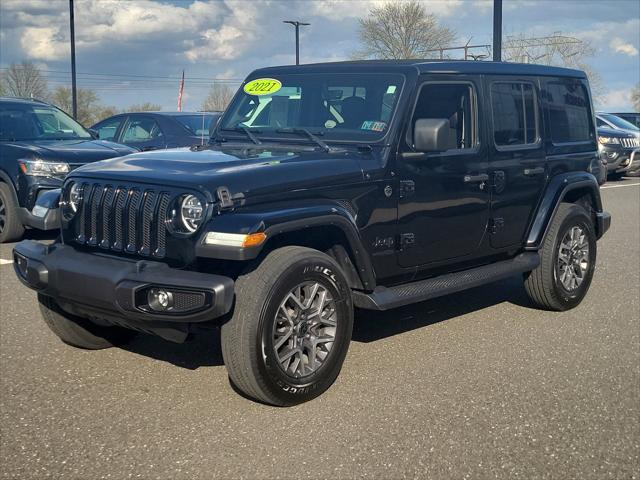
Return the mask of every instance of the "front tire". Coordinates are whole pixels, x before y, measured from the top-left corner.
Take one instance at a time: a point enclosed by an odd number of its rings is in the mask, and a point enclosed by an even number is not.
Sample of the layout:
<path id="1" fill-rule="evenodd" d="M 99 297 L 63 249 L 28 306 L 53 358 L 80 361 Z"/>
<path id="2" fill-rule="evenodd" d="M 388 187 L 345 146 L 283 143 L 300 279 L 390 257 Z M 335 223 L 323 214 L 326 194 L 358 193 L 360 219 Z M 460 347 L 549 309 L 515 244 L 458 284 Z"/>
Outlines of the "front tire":
<path id="1" fill-rule="evenodd" d="M 588 213 L 580 205 L 561 203 L 552 221 L 540 251 L 540 265 L 534 270 L 525 275 L 525 288 L 529 297 L 537 307 L 548 310 L 563 311 L 576 307 L 582 300 L 588 291 L 594 273 L 597 249 L 596 237 L 592 220 Z"/>
<path id="2" fill-rule="evenodd" d="M 16 203 L 10 185 L 0 181 L 0 243 L 12 242 L 21 238 L 24 233 L 24 228 L 18 217 L 18 207 Z"/>
<path id="3" fill-rule="evenodd" d="M 332 258 L 316 250 L 295 246 L 287 246 L 270 252 L 254 270 L 238 278 L 235 285 L 236 301 L 232 319 L 222 326 L 221 337 L 223 357 L 232 383 L 246 395 L 261 402 L 278 406 L 290 406 L 313 399 L 328 389 L 338 376 L 348 349 L 353 327 L 353 307 L 350 288 L 339 267 Z"/>
<path id="4" fill-rule="evenodd" d="M 86 319 L 66 313 L 58 306 L 53 298 L 38 293 L 38 300 L 43 319 L 52 332 L 58 336 L 63 342 L 75 347 L 92 350 L 105 349 L 127 341 L 136 335 L 135 331 L 116 326 L 110 327 L 101 326 L 93 323 Z"/>

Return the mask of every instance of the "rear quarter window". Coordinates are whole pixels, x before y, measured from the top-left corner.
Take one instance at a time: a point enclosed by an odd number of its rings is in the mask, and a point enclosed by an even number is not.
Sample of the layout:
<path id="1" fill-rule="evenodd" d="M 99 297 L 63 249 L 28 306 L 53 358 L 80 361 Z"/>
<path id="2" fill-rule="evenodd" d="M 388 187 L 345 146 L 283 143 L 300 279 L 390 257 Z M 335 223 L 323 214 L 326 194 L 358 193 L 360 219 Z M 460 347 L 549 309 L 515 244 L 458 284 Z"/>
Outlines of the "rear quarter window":
<path id="1" fill-rule="evenodd" d="M 545 94 L 549 117 L 549 127 L 551 139 L 554 144 L 591 141 L 593 137 L 592 118 L 589 97 L 585 86 L 579 80 L 568 80 L 564 81 L 554 81 L 546 83 Z"/>

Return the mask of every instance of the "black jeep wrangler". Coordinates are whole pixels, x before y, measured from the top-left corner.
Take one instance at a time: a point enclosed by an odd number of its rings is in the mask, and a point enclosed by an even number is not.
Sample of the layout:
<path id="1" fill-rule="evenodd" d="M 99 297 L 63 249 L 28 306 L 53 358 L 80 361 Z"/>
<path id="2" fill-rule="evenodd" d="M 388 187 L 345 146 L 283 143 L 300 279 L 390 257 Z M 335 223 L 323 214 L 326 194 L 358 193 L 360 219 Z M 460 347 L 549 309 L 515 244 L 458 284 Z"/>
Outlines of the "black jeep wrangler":
<path id="1" fill-rule="evenodd" d="M 94 350 L 122 342 L 138 331 L 181 342 L 199 322 L 220 323 L 223 356 L 232 382 L 246 395 L 273 405 L 291 405 L 317 397 L 333 383 L 341 368 L 351 337 L 354 307 L 385 310 L 455 292 L 514 275 L 522 275 L 531 301 L 542 309 L 565 310 L 578 306 L 590 286 L 596 262 L 596 242 L 610 226 L 610 216 L 602 209 L 599 187 L 589 168 L 600 159 L 588 82 L 583 72 L 550 67 L 485 62 L 379 61 L 276 67 L 254 71 L 239 90 L 205 147 L 140 153 L 84 166 L 72 172 L 63 185 L 60 201 L 61 236 L 53 246 L 25 240 L 14 249 L 15 272 L 26 285 L 37 291 L 45 322 L 65 343 Z"/>

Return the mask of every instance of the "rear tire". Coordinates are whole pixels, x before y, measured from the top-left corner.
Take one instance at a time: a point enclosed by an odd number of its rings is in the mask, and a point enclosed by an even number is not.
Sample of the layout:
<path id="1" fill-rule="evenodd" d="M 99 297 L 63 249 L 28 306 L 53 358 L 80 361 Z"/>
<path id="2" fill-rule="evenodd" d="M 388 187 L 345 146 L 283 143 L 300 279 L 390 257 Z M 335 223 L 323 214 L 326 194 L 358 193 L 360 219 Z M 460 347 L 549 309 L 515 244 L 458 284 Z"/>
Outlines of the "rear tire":
<path id="1" fill-rule="evenodd" d="M 532 302 L 541 309 L 563 311 L 576 307 L 582 300 L 590 287 L 595 267 L 597 246 L 593 223 L 589 215 L 581 206 L 575 204 L 561 203 L 550 225 L 540 252 L 540 265 L 534 270 L 525 275 L 525 289 Z"/>
<path id="2" fill-rule="evenodd" d="M 19 219 L 18 214 L 18 208 L 11 187 L 7 184 L 0 181 L 0 243 L 5 243 L 15 241 L 20 239 L 24 233 L 24 228 Z"/>
<path id="3" fill-rule="evenodd" d="M 53 298 L 38 293 L 38 300 L 43 318 L 48 327 L 65 343 L 78 348 L 93 350 L 108 348 L 126 342 L 138 332 L 120 327 L 106 327 L 95 324 L 86 319 L 66 313 L 58 306 Z"/>
<path id="4" fill-rule="evenodd" d="M 258 401 L 277 406 L 290 406 L 313 399 L 328 389 L 338 376 L 348 349 L 353 325 L 353 307 L 350 288 L 339 267 L 332 258 L 316 250 L 295 246 L 287 246 L 270 252 L 254 270 L 240 276 L 235 283 L 236 302 L 231 320 L 224 324 L 221 331 L 222 353 L 231 381 L 241 392 Z"/>

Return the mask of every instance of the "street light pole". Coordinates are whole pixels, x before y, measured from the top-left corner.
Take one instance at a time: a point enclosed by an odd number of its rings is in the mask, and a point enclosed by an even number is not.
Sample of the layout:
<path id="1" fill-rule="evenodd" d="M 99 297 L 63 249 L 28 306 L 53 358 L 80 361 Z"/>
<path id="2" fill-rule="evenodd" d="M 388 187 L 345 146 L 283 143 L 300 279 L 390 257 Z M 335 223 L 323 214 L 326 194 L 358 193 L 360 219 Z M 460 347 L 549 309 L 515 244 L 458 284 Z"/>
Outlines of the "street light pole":
<path id="1" fill-rule="evenodd" d="M 502 38 L 502 0 L 494 0 L 493 23 L 493 61 L 501 62 Z"/>
<path id="2" fill-rule="evenodd" d="M 287 21 L 283 21 L 283 23 L 287 23 L 293 25 L 295 28 L 295 33 L 296 55 L 296 65 L 299 65 L 299 27 L 302 26 L 307 26 L 311 24 L 298 21 L 285 20 Z"/>
<path id="3" fill-rule="evenodd" d="M 77 100 L 76 77 L 75 41 L 74 14 L 74 7 L 73 0 L 69 0 L 70 20 L 70 32 L 71 54 L 71 62 L 72 84 L 72 110 L 73 118 L 77 120 Z"/>

